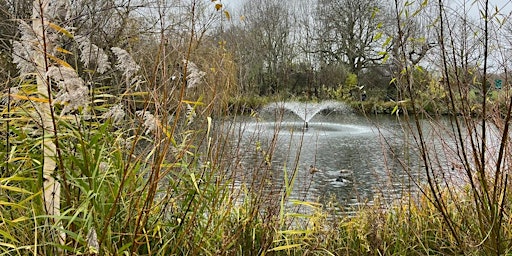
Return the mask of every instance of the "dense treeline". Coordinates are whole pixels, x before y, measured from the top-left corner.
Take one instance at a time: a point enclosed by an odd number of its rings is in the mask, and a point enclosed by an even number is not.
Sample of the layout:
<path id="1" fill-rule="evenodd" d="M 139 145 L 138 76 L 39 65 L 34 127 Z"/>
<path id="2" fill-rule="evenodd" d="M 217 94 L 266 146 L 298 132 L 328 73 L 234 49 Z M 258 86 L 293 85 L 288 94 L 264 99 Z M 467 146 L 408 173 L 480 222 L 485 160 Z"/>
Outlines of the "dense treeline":
<path id="1" fill-rule="evenodd" d="M 444 108 L 430 101 L 426 94 L 433 94 L 441 100 L 447 91 L 439 73 L 441 66 L 434 60 L 440 55 L 439 34 L 434 28 L 438 20 L 429 12 L 420 12 L 404 18 L 402 34 L 398 36 L 391 1 L 381 0 L 294 1 L 260 0 L 237 3 L 237 8 L 231 12 L 219 3 L 217 11 L 207 7 L 208 3 L 200 1 L 176 1 L 171 3 L 98 1 L 86 0 L 69 3 L 60 0 L 56 10 L 60 27 L 73 29 L 74 33 L 83 37 L 106 52 L 112 59 L 111 47 L 120 47 L 128 50 L 148 73 L 155 53 L 165 51 L 165 59 L 173 63 L 165 68 L 166 72 L 175 76 L 184 73 L 180 65 L 185 54 L 190 54 L 200 68 L 213 70 L 230 74 L 232 80 L 229 87 L 234 89 L 230 102 L 257 97 L 294 97 L 300 99 L 336 99 L 348 101 L 370 100 L 370 105 L 407 99 L 401 94 L 402 88 L 397 88 L 396 75 L 403 71 L 403 61 L 413 63 L 417 68 L 414 76 L 417 95 L 429 110 Z M 32 1 L 26 0 L 11 2 L 3 0 L 2 18 L 1 61 L 2 74 L 4 82 L 16 77 L 17 71 L 11 61 L 13 50 L 11 41 L 20 37 L 17 20 L 29 20 L 31 13 Z M 457 13 L 447 13 L 454 21 L 453 28 L 466 38 L 464 45 L 455 41 L 450 47 L 459 53 L 460 62 L 452 62 L 451 72 L 455 74 L 462 69 L 473 69 L 467 77 L 482 75 L 478 59 L 480 53 L 474 50 L 477 44 L 465 27 L 479 26 L 477 16 L 469 12 L 460 17 Z M 93 74 L 86 78 L 93 83 L 115 83 L 119 79 L 111 74 L 104 76 Z M 229 58 L 230 64 L 220 70 L 207 58 L 203 58 L 206 52 L 218 59 Z M 504 38 L 510 29 L 505 21 L 501 26 L 497 25 L 492 34 L 494 39 Z M 495 80 L 505 80 L 506 70 L 494 69 L 490 85 Z M 501 56 L 495 55 L 494 63 L 501 65 L 504 54 L 502 50 Z M 422 9 L 432 9 L 430 2 Z M 152 81 L 158 83 L 162 78 L 155 77 Z M 497 23 L 501 14 L 495 13 Z M 406 45 L 402 53 L 401 46 L 402 42 Z M 473 99 L 478 99 L 478 94 L 474 93 Z M 408 6 L 420 6 L 411 2 Z M 226 2 L 227 6 L 234 3 Z"/>

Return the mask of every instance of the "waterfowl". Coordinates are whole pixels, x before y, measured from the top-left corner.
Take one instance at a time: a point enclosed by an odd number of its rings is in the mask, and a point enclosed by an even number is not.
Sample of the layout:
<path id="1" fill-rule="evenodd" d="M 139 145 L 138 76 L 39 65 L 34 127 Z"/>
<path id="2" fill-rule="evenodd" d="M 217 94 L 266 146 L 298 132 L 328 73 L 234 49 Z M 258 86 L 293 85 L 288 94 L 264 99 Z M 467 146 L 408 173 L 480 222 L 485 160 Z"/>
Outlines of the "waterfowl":
<path id="1" fill-rule="evenodd" d="M 343 169 L 342 168 L 339 172 L 339 176 L 336 178 L 336 182 L 341 182 L 346 184 L 351 183 L 352 183 L 351 180 L 350 180 L 346 178 L 352 177 L 352 173 L 353 174 L 351 170 Z"/>
<path id="2" fill-rule="evenodd" d="M 310 165 L 309 171 L 312 175 L 313 174 L 319 171 L 320 170 L 312 165 Z"/>
<path id="3" fill-rule="evenodd" d="M 353 173 L 351 170 L 345 169 L 341 169 L 339 173 L 340 177 L 344 178 L 349 177 L 350 177 L 354 174 Z"/>
<path id="4" fill-rule="evenodd" d="M 342 177 L 337 177 L 336 180 L 336 182 L 349 183 L 351 183 L 351 181 Z"/>

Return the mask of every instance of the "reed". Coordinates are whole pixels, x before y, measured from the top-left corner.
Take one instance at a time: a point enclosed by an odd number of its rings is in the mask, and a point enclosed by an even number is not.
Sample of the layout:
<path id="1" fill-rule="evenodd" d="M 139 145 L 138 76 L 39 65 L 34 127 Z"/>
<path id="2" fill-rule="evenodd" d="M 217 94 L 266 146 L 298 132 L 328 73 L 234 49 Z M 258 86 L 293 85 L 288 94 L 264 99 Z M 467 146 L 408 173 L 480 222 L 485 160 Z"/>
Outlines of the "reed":
<path id="1" fill-rule="evenodd" d="M 265 99 L 243 99 L 235 89 L 235 63 L 222 46 L 201 48 L 192 30 L 186 44 L 170 52 L 163 43 L 159 45 L 152 61 L 135 58 L 122 48 L 101 49 L 79 36 L 53 23 L 42 5 L 33 16 L 45 18 L 38 24 L 46 29 L 20 24 L 25 34 L 17 44 L 25 59 L 15 59 L 21 75 L 7 84 L 9 88 L 2 99 L 2 126 L 0 133 L 6 143 L 0 144 L 1 169 L 0 188 L 0 255 L 344 255 L 511 254 L 512 233 L 508 202 L 512 199 L 508 180 L 510 143 L 508 137 L 512 103 L 504 100 L 494 104 L 483 86 L 481 103 L 477 109 L 464 105 L 463 83 L 450 73 L 446 55 L 443 59 L 448 92 L 448 111 L 453 114 L 462 113 L 462 118 L 453 117 L 450 131 L 436 130 L 453 137 L 456 149 L 449 160 L 461 167 L 459 172 L 468 182 L 460 186 L 449 182 L 448 173 L 453 170 L 439 161 L 438 152 L 429 147 L 419 121 L 426 107 L 415 102 L 414 80 L 410 70 L 415 67 L 406 65 L 397 80 L 409 98 L 405 117 L 416 131 L 407 130 L 412 142 L 409 146 L 419 150 L 427 183 L 418 185 L 419 194 L 411 193 L 384 208 L 377 197 L 372 205 L 362 206 L 353 217 L 336 214 L 336 200 L 326 204 L 290 199 L 298 171 L 300 149 L 294 162 L 281 170 L 284 174 L 282 182 L 269 193 L 272 179 L 272 156 L 278 142 L 276 133 L 267 145 L 254 140 L 256 155 L 250 163 L 244 162 L 240 136 L 244 131 L 235 129 L 223 117 L 233 113 L 229 108 L 231 103 L 242 109 L 263 105 Z M 52 52 L 47 47 L 59 41 L 48 41 L 56 37 L 73 42 L 74 48 Z M 491 148 L 486 135 L 488 126 L 499 141 Z M 181 62 L 181 78 L 168 70 Z M 403 167 L 410 171 L 408 159 L 402 159 Z M 401 18 L 398 14 L 396 27 L 401 28 Z M 99 83 L 104 80 L 116 82 L 112 85 Z M 444 15 L 440 0 L 440 22 Z M 397 105 L 391 112 L 396 115 Z"/>
<path id="2" fill-rule="evenodd" d="M 69 255 L 99 255 L 128 254 L 132 255 L 215 254 L 248 254 L 264 253 L 272 242 L 274 220 L 271 205 L 264 205 L 269 199 L 256 187 L 234 189 L 232 185 L 237 174 L 233 159 L 224 157 L 232 152 L 227 137 L 218 132 L 225 124 L 215 117 L 223 114 L 233 93 L 233 63 L 221 47 L 200 58 L 188 48 L 182 69 L 183 78 L 171 79 L 172 73 L 160 67 L 168 67 L 170 60 L 162 47 L 152 66 L 141 67 L 125 49 L 111 48 L 116 63 L 107 63 L 106 53 L 86 40 L 47 20 L 43 24 L 50 24 L 49 29 L 27 32 L 42 34 L 32 42 L 18 42 L 25 49 L 34 49 L 26 53 L 29 60 L 41 58 L 41 62 L 19 61 L 18 65 L 28 65 L 6 96 L 2 133 L 8 144 L 2 146 L 2 170 L 0 202 L 1 228 L 0 254 Z M 72 50 L 61 50 L 58 54 L 45 50 L 50 43 L 47 33 L 77 42 L 77 53 L 90 57 L 73 59 Z M 116 86 L 92 86 L 84 91 L 78 84 L 85 84 L 84 79 L 102 75 L 107 70 L 116 75 Z M 44 185 L 50 177 L 59 187 L 58 191 Z M 51 19 L 45 13 L 44 5 L 34 15 Z M 54 163 L 55 169 L 41 171 L 47 162 Z M 200 67 L 205 63 L 212 65 L 208 73 L 202 71 Z M 33 70 L 37 70 L 39 79 L 34 81 Z M 270 170 L 262 170 L 261 174 L 265 175 Z M 42 106 L 50 111 L 41 112 Z"/>

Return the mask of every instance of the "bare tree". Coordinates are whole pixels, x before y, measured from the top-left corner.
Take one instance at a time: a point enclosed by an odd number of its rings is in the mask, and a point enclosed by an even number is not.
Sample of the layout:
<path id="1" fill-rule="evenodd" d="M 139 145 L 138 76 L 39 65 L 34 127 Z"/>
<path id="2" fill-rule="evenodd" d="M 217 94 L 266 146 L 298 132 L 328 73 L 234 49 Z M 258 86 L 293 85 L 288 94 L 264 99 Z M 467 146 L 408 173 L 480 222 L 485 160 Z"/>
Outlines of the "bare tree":
<path id="1" fill-rule="evenodd" d="M 283 73 L 286 69 L 287 63 L 289 63 L 291 58 L 292 47 L 290 43 L 290 35 L 292 28 L 292 20 L 291 13 L 285 2 L 276 0 L 258 0 L 249 2 L 243 7 L 244 13 L 244 18 L 243 25 L 247 34 L 245 37 L 247 44 L 243 56 L 252 62 L 246 68 L 255 71 L 253 76 L 262 87 L 260 87 L 260 93 L 276 92 L 283 84 L 283 80 L 278 78 L 276 74 Z"/>
<path id="2" fill-rule="evenodd" d="M 380 0 L 319 0 L 317 17 L 320 23 L 319 34 L 316 52 L 320 54 L 321 62 L 326 64 L 333 63 L 344 63 L 348 68 L 350 72 L 357 75 L 362 69 L 383 59 L 383 56 L 378 53 L 382 50 L 381 34 L 380 29 L 386 21 L 383 5 Z"/>

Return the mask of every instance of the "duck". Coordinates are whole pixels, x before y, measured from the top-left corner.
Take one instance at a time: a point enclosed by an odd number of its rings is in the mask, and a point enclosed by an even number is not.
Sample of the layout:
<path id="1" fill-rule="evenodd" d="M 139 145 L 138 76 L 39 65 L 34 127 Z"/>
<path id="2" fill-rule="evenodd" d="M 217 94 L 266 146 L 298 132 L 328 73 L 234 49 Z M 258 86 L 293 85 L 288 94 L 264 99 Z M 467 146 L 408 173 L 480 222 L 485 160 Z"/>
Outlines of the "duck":
<path id="1" fill-rule="evenodd" d="M 313 174 L 320 171 L 319 169 L 312 165 L 310 165 L 309 171 L 312 175 Z"/>
<path id="2" fill-rule="evenodd" d="M 340 182 L 346 184 L 352 183 L 351 181 L 340 176 L 341 177 L 337 177 L 335 181 L 338 182 Z"/>
<path id="3" fill-rule="evenodd" d="M 348 178 L 352 176 L 352 174 L 353 174 L 351 170 L 343 169 L 341 171 L 340 169 L 339 175 L 336 179 L 337 182 L 341 182 L 346 184 L 351 183 L 353 183 Z"/>
<path id="4" fill-rule="evenodd" d="M 341 169 L 339 172 L 339 176 L 343 178 L 351 177 L 353 174 L 352 170 L 345 169 Z"/>

